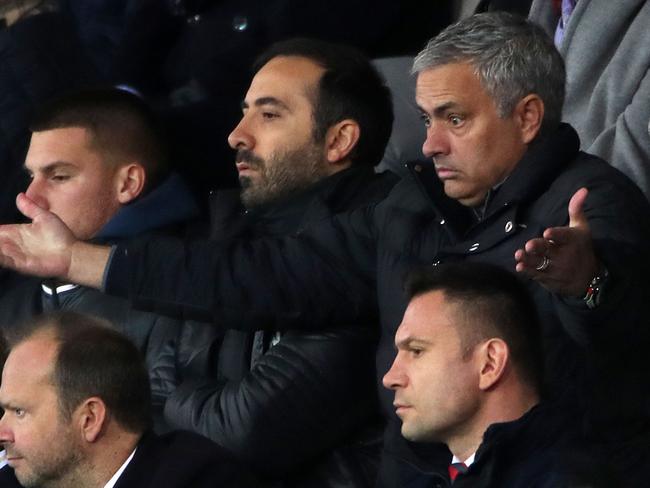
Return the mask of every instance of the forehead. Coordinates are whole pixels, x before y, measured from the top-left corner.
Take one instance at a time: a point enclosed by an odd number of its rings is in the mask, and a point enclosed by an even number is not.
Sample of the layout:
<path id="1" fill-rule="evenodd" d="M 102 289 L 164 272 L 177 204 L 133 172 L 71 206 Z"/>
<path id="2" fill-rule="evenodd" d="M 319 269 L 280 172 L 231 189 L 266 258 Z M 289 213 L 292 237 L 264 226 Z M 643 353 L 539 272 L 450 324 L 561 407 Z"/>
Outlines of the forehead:
<path id="1" fill-rule="evenodd" d="M 431 291 L 415 297 L 410 302 L 405 312 L 403 320 L 397 331 L 395 339 L 397 343 L 407 340 L 420 340 L 428 342 L 438 341 L 442 338 L 455 338 L 459 337 L 456 325 L 458 319 L 454 304 L 449 302 L 442 291 Z"/>
<path id="2" fill-rule="evenodd" d="M 100 155 L 92 146 L 91 134 L 87 129 L 79 127 L 66 127 L 36 132 L 32 134 L 29 148 L 25 163 L 27 167 L 46 165 L 55 162 L 65 162 L 73 164 L 78 164 L 102 161 Z"/>
<path id="3" fill-rule="evenodd" d="M 2 374 L 2 382 L 0 386 L 2 401 L 10 400 L 7 396 L 18 396 L 24 393 L 32 395 L 31 388 L 37 386 L 41 388 L 47 385 L 51 385 L 51 377 L 57 352 L 57 344 L 51 337 L 39 336 L 20 343 L 12 349 L 5 363 Z"/>
<path id="4" fill-rule="evenodd" d="M 493 105 L 493 101 L 482 85 L 474 67 L 468 63 L 452 63 L 425 70 L 418 74 L 416 84 L 416 102 L 422 108 L 427 110 L 432 109 L 441 104 L 450 102 L 459 104 L 488 103 Z"/>
<path id="5" fill-rule="evenodd" d="M 311 102 L 311 98 L 324 72 L 323 68 L 310 59 L 298 56 L 277 56 L 266 63 L 255 75 L 246 96 L 246 100 L 249 104 L 254 103 L 256 99 L 268 97 L 275 98 L 290 106 L 307 101 Z"/>

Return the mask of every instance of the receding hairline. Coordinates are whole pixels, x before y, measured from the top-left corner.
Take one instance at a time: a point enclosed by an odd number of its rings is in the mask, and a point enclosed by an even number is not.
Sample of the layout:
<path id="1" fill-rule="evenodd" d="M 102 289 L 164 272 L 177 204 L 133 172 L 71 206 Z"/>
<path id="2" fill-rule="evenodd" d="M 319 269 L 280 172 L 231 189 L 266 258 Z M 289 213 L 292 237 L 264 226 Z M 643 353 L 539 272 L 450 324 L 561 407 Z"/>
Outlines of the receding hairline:
<path id="1" fill-rule="evenodd" d="M 43 369 L 41 379 L 54 388 L 58 397 L 59 390 L 55 380 L 55 373 L 58 359 L 61 348 L 62 342 L 57 335 L 55 326 L 49 325 L 44 325 L 43 327 L 24 337 L 12 344 L 8 355 L 7 360 L 15 353 L 16 349 L 30 345 L 29 343 L 36 343 L 40 342 L 48 346 L 47 353 L 50 357 L 43 357 L 44 353 L 37 357 L 42 360 L 48 360 L 50 363 L 43 363 Z"/>
<path id="2" fill-rule="evenodd" d="M 279 60 L 297 60 L 313 66 L 318 72 L 312 83 L 308 83 L 302 76 L 295 76 L 296 79 L 303 81 L 303 92 L 305 96 L 310 102 L 312 107 L 312 111 L 316 110 L 320 96 L 321 85 L 324 75 L 329 71 L 324 63 L 315 58 L 300 54 L 279 54 L 267 60 L 255 73 L 253 79 L 265 68 L 270 64 Z"/>

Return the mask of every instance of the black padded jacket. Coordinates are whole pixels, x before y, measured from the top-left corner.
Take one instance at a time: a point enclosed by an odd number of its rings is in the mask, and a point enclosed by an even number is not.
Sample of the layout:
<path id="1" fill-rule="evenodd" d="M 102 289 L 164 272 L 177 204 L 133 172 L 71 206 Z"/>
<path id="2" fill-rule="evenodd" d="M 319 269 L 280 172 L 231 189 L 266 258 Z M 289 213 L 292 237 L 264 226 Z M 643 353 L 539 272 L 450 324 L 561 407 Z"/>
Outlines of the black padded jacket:
<path id="1" fill-rule="evenodd" d="M 226 331 L 218 356 L 217 378 L 188 380 L 168 398 L 165 410 L 166 419 L 172 426 L 202 433 L 228 449 L 259 474 L 284 486 L 360 487 L 374 486 L 381 438 L 382 426 L 374 384 L 374 357 L 378 332 L 375 321 L 333 324 L 329 329 L 309 332 L 290 330 L 283 333 Z M 237 238 L 244 242 L 255 237 L 299 234 L 306 225 L 386 197 L 396 180 L 391 174 L 374 175 L 370 167 L 353 167 L 318 182 L 304 192 L 268 207 L 246 212 L 241 212 L 238 194 L 226 191 L 216 194 L 213 202 L 212 237 L 221 241 Z"/>

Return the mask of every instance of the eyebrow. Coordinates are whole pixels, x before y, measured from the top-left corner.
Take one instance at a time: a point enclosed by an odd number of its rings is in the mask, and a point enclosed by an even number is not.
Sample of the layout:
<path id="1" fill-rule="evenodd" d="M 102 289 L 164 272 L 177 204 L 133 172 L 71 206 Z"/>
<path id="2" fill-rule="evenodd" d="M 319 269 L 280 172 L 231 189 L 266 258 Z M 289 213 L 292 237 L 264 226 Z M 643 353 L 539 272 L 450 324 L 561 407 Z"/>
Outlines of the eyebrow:
<path id="1" fill-rule="evenodd" d="M 271 105 L 287 111 L 290 109 L 285 103 L 278 99 L 274 97 L 266 96 L 268 97 L 261 97 L 255 100 L 253 104 L 254 106 L 258 107 L 266 105 Z M 245 100 L 241 102 L 241 108 L 245 109 L 249 108 L 249 104 Z"/>
<path id="2" fill-rule="evenodd" d="M 11 401 L 6 402 L 0 401 L 0 408 L 4 410 L 10 410 L 16 407 L 15 406 Z"/>
<path id="3" fill-rule="evenodd" d="M 434 108 L 433 112 L 434 116 L 441 116 L 450 109 L 456 108 L 460 106 L 457 102 L 450 101 L 442 104 Z M 424 115 L 428 115 L 428 112 L 424 109 L 418 104 L 417 107 L 420 112 Z"/>
<path id="4" fill-rule="evenodd" d="M 399 349 L 400 348 L 408 348 L 414 345 L 418 345 L 427 346 L 432 344 L 432 342 L 426 340 L 413 337 L 407 337 L 395 343 L 395 347 Z"/>
<path id="5" fill-rule="evenodd" d="M 67 167 L 74 168 L 75 166 L 71 163 L 64 161 L 55 161 L 50 163 L 45 166 L 37 169 L 39 172 L 48 174 L 51 173 L 57 169 Z M 29 173 L 31 171 L 27 166 L 23 164 L 24 170 Z"/>

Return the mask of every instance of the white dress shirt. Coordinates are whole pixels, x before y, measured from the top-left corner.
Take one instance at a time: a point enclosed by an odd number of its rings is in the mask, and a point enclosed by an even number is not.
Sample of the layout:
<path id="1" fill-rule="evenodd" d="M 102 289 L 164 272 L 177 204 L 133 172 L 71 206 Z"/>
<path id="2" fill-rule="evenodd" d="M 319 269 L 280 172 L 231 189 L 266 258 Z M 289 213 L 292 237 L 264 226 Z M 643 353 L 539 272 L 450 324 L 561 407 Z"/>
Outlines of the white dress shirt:
<path id="1" fill-rule="evenodd" d="M 105 484 L 104 488 L 113 488 L 117 481 L 132 459 L 137 449 L 137 446 L 130 455 L 109 481 Z"/>
<path id="2" fill-rule="evenodd" d="M 476 453 L 475 451 L 471 456 L 469 456 L 466 460 L 462 461 L 457 457 L 454 454 L 452 460 L 452 464 L 458 463 L 462 463 L 466 465 L 465 466 L 469 467 L 474 462 Z"/>

